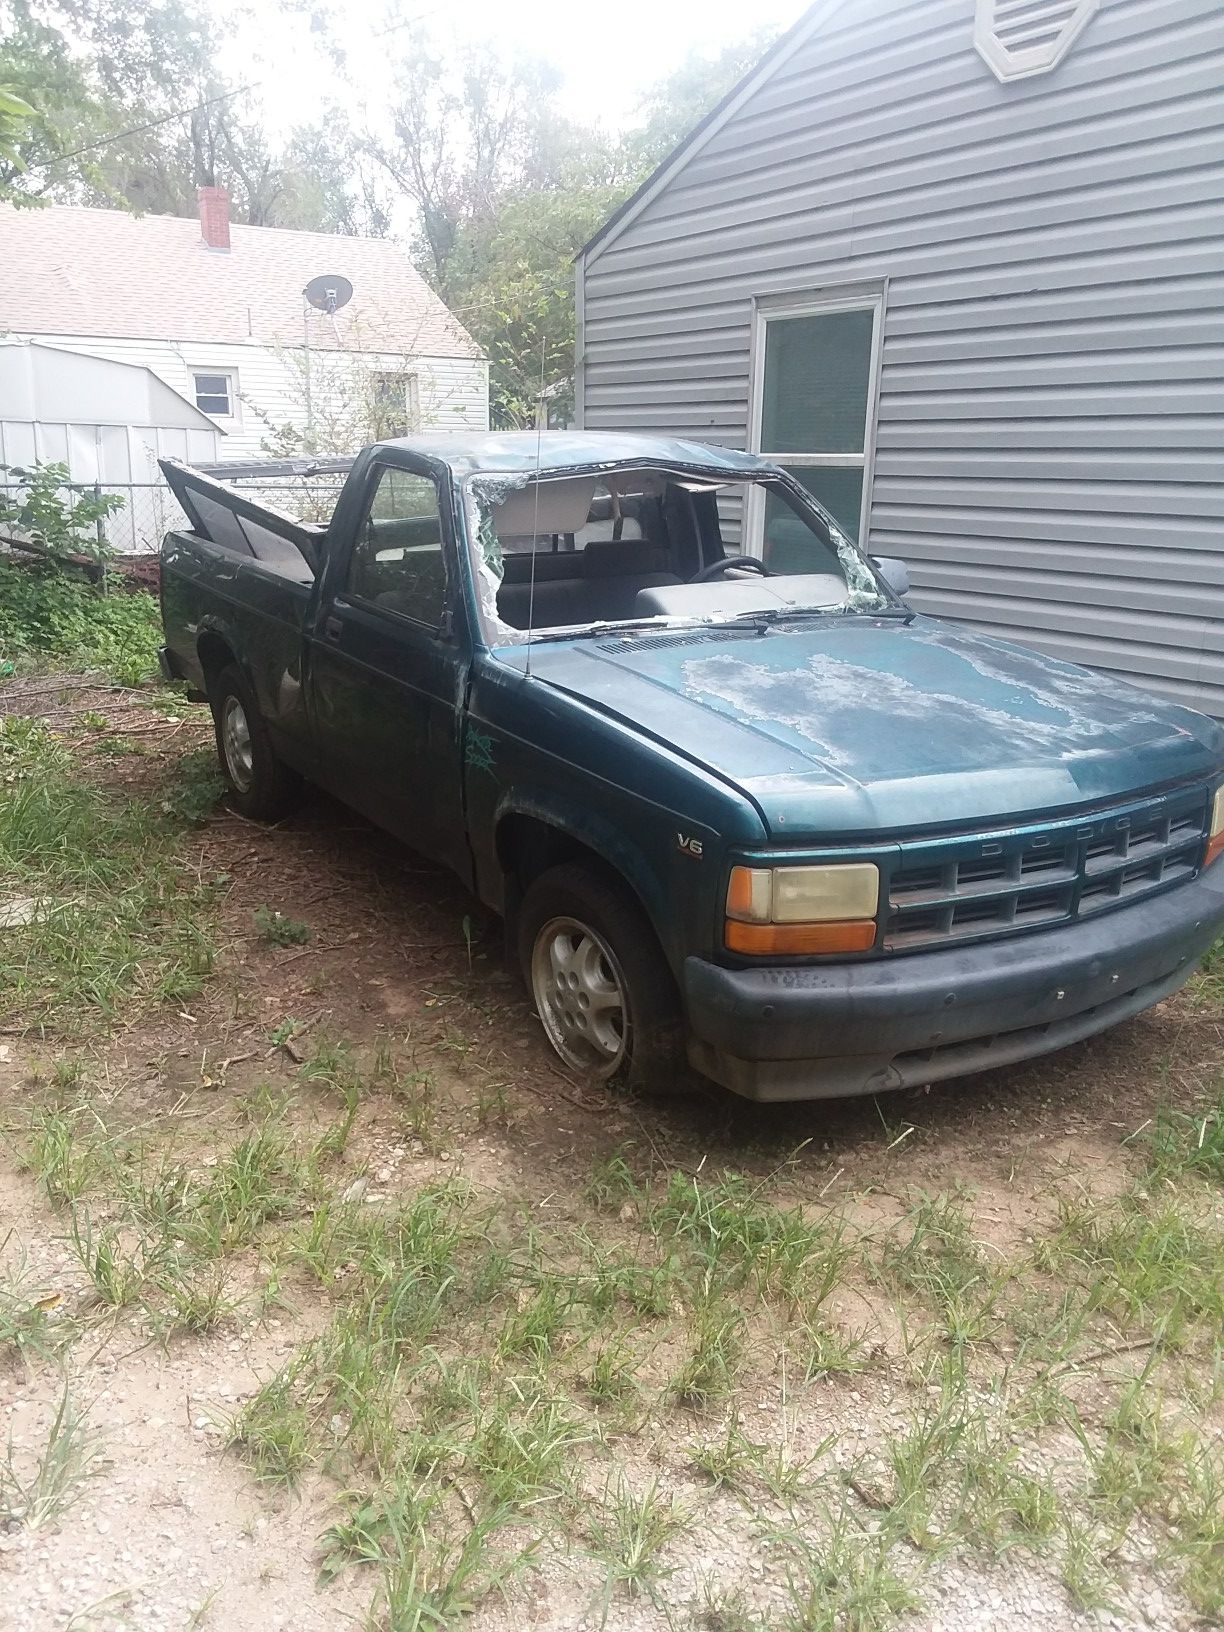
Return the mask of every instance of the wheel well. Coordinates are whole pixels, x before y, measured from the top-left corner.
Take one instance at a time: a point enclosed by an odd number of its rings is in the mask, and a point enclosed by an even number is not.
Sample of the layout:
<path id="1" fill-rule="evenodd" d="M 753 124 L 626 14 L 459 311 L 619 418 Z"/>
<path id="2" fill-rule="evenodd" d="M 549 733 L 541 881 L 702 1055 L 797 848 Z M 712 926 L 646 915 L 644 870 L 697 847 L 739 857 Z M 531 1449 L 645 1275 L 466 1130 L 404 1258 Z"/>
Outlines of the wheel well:
<path id="1" fill-rule="evenodd" d="M 650 916 L 638 891 L 622 871 L 592 848 L 563 830 L 537 818 L 515 814 L 503 818 L 495 832 L 496 851 L 505 881 L 505 920 L 510 931 L 523 895 L 532 882 L 544 872 L 564 863 L 577 863 L 585 866 L 627 891 L 649 922 Z"/>
<path id="2" fill-rule="evenodd" d="M 198 638 L 197 649 L 207 691 L 211 691 L 213 683 L 221 671 L 235 660 L 232 650 L 227 641 L 219 634 L 207 630 Z"/>
<path id="3" fill-rule="evenodd" d="M 509 885 L 512 881 L 520 894 L 542 873 L 565 862 L 587 862 L 605 872 L 610 870 L 598 853 L 560 829 L 538 819 L 522 815 L 508 815 L 499 823 L 496 834 L 497 857 Z"/>

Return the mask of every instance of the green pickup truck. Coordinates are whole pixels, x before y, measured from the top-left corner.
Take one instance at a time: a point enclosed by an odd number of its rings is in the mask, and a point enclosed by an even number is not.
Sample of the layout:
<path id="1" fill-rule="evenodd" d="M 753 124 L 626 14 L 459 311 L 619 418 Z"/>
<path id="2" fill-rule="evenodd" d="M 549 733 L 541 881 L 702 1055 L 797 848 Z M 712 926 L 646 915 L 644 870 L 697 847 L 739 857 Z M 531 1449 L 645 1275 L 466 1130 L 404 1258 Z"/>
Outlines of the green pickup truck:
<path id="1" fill-rule="evenodd" d="M 279 817 L 307 778 L 456 873 L 503 920 L 550 1045 L 574 1073 L 649 1089 L 674 1084 L 688 1067 L 760 1101 L 847 1095 L 935 1082 L 1053 1050 L 1135 1014 L 1179 988 L 1224 926 L 1224 732 L 1211 720 L 1102 676 L 912 612 L 902 563 L 868 559 L 789 475 L 753 455 L 663 438 L 559 432 L 426 435 L 372 446 L 348 462 L 163 469 L 192 527 L 168 534 L 161 557 L 165 671 L 210 703 L 232 803 L 250 817 Z M 329 524 L 303 522 L 257 499 L 285 478 L 330 472 L 347 476 Z"/>

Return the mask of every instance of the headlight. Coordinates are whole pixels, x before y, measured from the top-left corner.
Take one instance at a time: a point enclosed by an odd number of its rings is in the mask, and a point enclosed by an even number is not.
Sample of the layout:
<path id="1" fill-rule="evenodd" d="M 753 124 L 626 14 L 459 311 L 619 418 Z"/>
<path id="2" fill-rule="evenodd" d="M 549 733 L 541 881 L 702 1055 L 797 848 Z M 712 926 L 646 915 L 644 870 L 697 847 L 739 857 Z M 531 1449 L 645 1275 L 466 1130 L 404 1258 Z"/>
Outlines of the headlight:
<path id="1" fill-rule="evenodd" d="M 1224 854 L 1224 783 L 1216 791 L 1213 802 L 1208 842 L 1204 864 L 1207 866 Z"/>
<path id="2" fill-rule="evenodd" d="M 867 950 L 875 943 L 880 871 L 874 864 L 832 864 L 771 868 L 733 867 L 727 891 L 725 943 L 730 950 L 751 955 L 775 954 L 793 955 Z"/>

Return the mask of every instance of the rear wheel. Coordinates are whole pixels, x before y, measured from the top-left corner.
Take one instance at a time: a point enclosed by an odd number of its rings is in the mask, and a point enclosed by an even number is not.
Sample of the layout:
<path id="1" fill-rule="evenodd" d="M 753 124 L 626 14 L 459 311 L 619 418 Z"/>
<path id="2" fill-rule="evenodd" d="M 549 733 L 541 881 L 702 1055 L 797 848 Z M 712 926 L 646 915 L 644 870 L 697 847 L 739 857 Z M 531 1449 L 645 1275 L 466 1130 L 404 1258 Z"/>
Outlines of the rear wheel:
<path id="1" fill-rule="evenodd" d="M 675 985 L 649 922 L 627 892 L 613 881 L 582 865 L 564 864 L 544 873 L 528 887 L 520 909 L 518 944 L 521 967 L 549 1043 L 563 1064 L 577 1075 L 593 1081 L 622 1084 L 645 1091 L 675 1090 L 684 1072 L 680 1007 Z"/>
<path id="2" fill-rule="evenodd" d="M 247 681 L 236 666 L 229 665 L 218 673 L 210 692 L 220 766 L 228 786 L 230 801 L 239 812 L 258 820 L 274 820 L 285 814 L 299 798 L 301 785 L 298 775 L 277 758 L 266 726 Z"/>

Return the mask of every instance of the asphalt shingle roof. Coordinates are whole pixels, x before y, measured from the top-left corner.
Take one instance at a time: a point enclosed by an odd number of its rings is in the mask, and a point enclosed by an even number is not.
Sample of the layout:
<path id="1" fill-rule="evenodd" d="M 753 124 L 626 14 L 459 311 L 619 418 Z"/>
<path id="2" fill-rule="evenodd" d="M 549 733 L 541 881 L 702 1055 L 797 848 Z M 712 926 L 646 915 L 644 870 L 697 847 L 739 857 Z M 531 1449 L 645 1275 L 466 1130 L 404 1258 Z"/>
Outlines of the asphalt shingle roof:
<path id="1" fill-rule="evenodd" d="M 480 349 L 394 243 L 384 240 L 232 224 L 230 252 L 210 250 L 202 242 L 198 219 L 63 206 L 27 210 L 0 204 L 0 265 L 4 270 L 0 322 L 9 332 L 145 339 L 300 345 L 303 338 L 303 288 L 311 278 L 325 274 L 346 276 L 355 288 L 352 302 L 332 318 L 308 308 L 311 347 L 440 356 L 477 357 Z"/>

